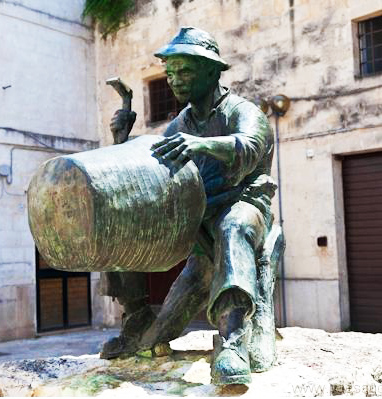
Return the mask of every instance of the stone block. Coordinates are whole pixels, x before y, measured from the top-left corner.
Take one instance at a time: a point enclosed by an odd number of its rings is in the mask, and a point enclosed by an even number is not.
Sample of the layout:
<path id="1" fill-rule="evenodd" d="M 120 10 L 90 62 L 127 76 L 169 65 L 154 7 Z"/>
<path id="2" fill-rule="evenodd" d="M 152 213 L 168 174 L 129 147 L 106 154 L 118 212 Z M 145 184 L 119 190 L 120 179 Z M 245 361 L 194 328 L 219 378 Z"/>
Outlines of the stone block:
<path id="1" fill-rule="evenodd" d="M 320 328 L 330 332 L 341 331 L 340 314 L 339 287 L 338 280 L 286 280 L 286 287 L 287 309 L 287 325 L 311 328 Z"/>
<path id="2" fill-rule="evenodd" d="M 35 332 L 35 306 L 36 302 L 34 285 L 19 285 L 17 286 L 10 286 L 2 287 L 0 291 L 0 341 L 26 338 L 34 336 Z"/>
<path id="3" fill-rule="evenodd" d="M 0 287 L 14 286 L 21 285 L 25 285 L 34 283 L 35 279 L 35 272 L 34 263 L 29 262 L 17 261 L 7 263 L 5 262 L 0 263 Z"/>

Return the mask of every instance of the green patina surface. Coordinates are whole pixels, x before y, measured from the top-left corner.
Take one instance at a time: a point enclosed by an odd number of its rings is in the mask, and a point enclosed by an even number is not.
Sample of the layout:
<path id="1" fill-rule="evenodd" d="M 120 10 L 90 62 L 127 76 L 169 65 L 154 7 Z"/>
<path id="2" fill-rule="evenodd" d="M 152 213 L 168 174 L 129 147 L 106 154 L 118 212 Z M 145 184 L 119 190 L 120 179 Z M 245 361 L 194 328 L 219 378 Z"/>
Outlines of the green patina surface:
<path id="1" fill-rule="evenodd" d="M 66 157 L 46 165 L 40 177 L 42 188 L 34 180 L 29 191 L 30 225 L 40 250 L 63 268 L 91 271 L 165 271 L 189 255 L 194 246 L 195 251 L 188 259 L 187 265 L 172 287 L 159 314 L 150 327 L 144 326 L 136 331 L 136 323 L 130 323 L 146 305 L 141 291 L 138 298 L 130 287 L 139 281 L 126 276 L 117 299 L 125 306 L 124 326 L 119 339 L 109 346 L 111 354 L 128 352 L 132 342 L 139 342 L 139 349 L 145 350 L 177 337 L 193 317 L 206 308 L 209 321 L 220 330 L 212 362 L 212 379 L 217 384 L 245 384 L 251 381 L 251 371 L 264 371 L 271 367 L 275 359 L 275 335 L 273 297 L 276 267 L 284 248 L 282 232 L 272 226 L 271 200 L 277 187 L 270 176 L 274 143 L 273 133 L 266 116 L 254 104 L 233 94 L 219 83 L 220 73 L 230 67 L 220 56 L 216 41 L 206 32 L 185 26 L 172 41 L 154 54 L 166 61 L 166 71 L 168 83 L 177 99 L 188 105 L 168 126 L 162 138 L 148 136 L 115 146 Z M 112 120 L 111 129 L 115 139 L 122 136 L 118 130 L 125 129 L 134 112 L 127 108 L 119 111 Z M 150 384 L 163 372 L 157 370 L 158 363 L 150 362 Z M 42 177 L 52 172 L 52 189 L 45 190 Z M 93 377 L 89 381 L 90 387 L 109 382 Z M 53 192 L 58 182 L 61 187 L 56 198 Z M 107 274 L 111 287 L 116 279 Z M 147 360 L 136 360 L 141 367 Z M 115 296 L 115 290 L 110 289 L 108 295 Z M 184 388 L 173 387 L 177 394 Z M 116 371 L 110 378 L 119 378 Z"/>
<path id="2" fill-rule="evenodd" d="M 189 370 L 202 359 L 210 362 L 210 353 L 175 352 L 174 356 L 169 356 L 158 358 L 148 359 L 140 357 L 131 357 L 125 360 L 115 360 L 111 361 L 109 366 L 95 369 L 79 375 L 69 377 L 57 382 L 51 381 L 35 390 L 34 396 L 43 396 L 47 395 L 52 396 L 96 396 L 107 390 L 114 390 L 120 388 L 126 388 L 125 383 L 131 383 L 149 393 L 160 393 L 161 391 L 167 395 L 174 396 L 186 396 L 187 390 L 205 386 L 208 379 L 208 369 L 204 367 L 196 371 L 194 378 L 201 382 L 193 382 L 187 381 L 186 375 Z"/>
<path id="3" fill-rule="evenodd" d="M 184 165 L 168 167 L 153 156 L 149 146 L 159 140 L 154 136 L 142 136 L 133 142 L 53 159 L 42 165 L 31 182 L 28 192 L 28 203 L 30 227 L 40 252 L 52 267 L 72 271 L 166 271 L 188 256 L 193 246 L 205 210 L 205 192 L 197 169 L 191 161 Z"/>
<path id="4" fill-rule="evenodd" d="M 105 374 L 97 374 L 95 375 L 81 376 L 77 376 L 71 379 L 64 385 L 63 390 L 64 395 L 69 394 L 79 395 L 94 396 L 100 392 L 106 389 L 113 389 L 118 387 L 124 381 L 111 375 Z"/>

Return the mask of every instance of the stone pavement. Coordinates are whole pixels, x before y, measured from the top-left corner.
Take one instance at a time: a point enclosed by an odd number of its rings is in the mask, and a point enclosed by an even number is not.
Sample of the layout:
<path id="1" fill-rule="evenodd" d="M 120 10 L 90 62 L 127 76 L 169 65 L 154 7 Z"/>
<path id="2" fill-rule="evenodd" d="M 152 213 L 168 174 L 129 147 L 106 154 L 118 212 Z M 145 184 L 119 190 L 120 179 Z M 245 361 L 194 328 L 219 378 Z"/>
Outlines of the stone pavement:
<path id="1" fill-rule="evenodd" d="M 95 354 L 99 353 L 102 342 L 113 336 L 118 335 L 119 329 L 88 329 L 79 331 L 40 336 L 32 339 L 19 340 L 0 342 L 0 364 L 8 361 L 54 357 L 66 355 L 78 356 L 86 354 Z"/>
<path id="2" fill-rule="evenodd" d="M 54 357 L 69 355 L 76 356 L 95 354 L 99 353 L 103 342 L 119 334 L 119 329 L 106 328 L 100 329 L 93 329 L 92 328 L 77 330 L 68 330 L 65 332 L 53 333 L 44 335 L 40 335 L 35 338 L 29 339 L 0 342 L 0 364 L 8 361 Z M 211 330 L 212 328 L 207 322 L 203 321 L 193 320 L 185 330 L 183 334 L 196 330 Z"/>

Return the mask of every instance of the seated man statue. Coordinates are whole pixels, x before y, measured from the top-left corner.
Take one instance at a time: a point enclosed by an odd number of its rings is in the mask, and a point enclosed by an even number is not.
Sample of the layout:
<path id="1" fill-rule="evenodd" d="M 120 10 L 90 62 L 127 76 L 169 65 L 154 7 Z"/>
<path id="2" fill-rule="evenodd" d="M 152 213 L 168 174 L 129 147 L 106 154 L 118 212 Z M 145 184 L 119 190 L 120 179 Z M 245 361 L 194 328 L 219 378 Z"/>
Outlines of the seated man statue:
<path id="1" fill-rule="evenodd" d="M 138 352 L 151 351 L 152 355 L 169 354 L 169 341 L 178 337 L 191 320 L 206 307 L 208 319 L 219 331 L 219 340 L 214 339 L 215 351 L 211 368 L 212 382 L 216 384 L 244 384 L 251 381 L 250 338 L 253 331 L 253 316 L 257 307 L 259 293 L 257 281 L 265 240 L 271 229 L 273 220 L 270 206 L 276 187 L 270 176 L 274 139 L 268 120 L 258 107 L 246 100 L 233 94 L 218 83 L 221 73 L 230 67 L 220 56 L 217 43 L 208 33 L 194 27 L 183 27 L 171 42 L 159 50 L 155 55 L 165 61 L 168 84 L 180 103 L 188 104 L 168 126 L 164 134 L 165 138 L 155 145 L 153 149 L 156 155 L 170 162 L 181 163 L 191 159 L 197 166 L 203 181 L 207 198 L 207 206 L 198 239 L 185 267 L 172 286 L 158 315 L 154 315 L 146 301 L 145 273 L 121 272 L 104 273 L 102 279 L 103 295 L 115 296 L 124 308 L 121 335 L 105 343 L 100 356 L 106 358 L 132 355 Z M 116 143 L 125 142 L 135 119 L 135 112 L 120 110 L 113 117 L 111 127 Z M 269 307 L 273 304 L 270 293 L 267 298 Z M 270 343 L 272 362 L 274 344 Z M 274 333 L 268 336 L 274 341 Z"/>

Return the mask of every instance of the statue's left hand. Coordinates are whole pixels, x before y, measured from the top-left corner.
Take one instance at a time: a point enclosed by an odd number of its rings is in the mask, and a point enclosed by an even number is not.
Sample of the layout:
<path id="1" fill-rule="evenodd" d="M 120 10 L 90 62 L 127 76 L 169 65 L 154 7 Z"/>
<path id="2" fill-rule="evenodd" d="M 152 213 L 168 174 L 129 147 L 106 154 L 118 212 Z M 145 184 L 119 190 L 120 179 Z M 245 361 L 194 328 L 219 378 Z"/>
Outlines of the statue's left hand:
<path id="1" fill-rule="evenodd" d="M 176 134 L 165 138 L 159 142 L 152 145 L 151 149 L 154 150 L 154 153 L 163 157 L 163 159 L 168 159 L 175 160 L 181 162 L 195 153 L 202 152 L 205 148 L 205 138 L 203 138 L 180 132 Z"/>

